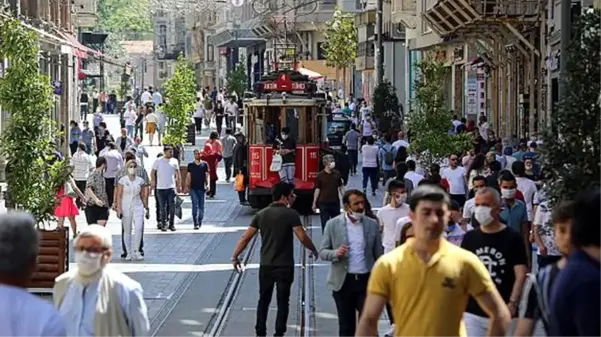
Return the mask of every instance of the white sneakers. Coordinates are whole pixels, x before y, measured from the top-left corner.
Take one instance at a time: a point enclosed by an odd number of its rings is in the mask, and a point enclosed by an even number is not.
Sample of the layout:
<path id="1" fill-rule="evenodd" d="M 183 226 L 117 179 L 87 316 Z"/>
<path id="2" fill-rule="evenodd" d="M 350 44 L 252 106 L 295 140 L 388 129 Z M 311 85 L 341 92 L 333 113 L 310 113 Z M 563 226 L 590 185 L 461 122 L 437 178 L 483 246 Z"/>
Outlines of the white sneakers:
<path id="1" fill-rule="evenodd" d="M 392 337 L 394 336 L 395 326 L 393 323 L 390 327 L 390 329 L 383 335 L 386 337 Z"/>
<path id="2" fill-rule="evenodd" d="M 141 254 L 140 252 L 134 252 L 133 254 L 129 254 L 123 258 L 126 261 L 132 261 L 132 259 L 136 261 L 140 261 L 145 259 L 144 258 Z"/>

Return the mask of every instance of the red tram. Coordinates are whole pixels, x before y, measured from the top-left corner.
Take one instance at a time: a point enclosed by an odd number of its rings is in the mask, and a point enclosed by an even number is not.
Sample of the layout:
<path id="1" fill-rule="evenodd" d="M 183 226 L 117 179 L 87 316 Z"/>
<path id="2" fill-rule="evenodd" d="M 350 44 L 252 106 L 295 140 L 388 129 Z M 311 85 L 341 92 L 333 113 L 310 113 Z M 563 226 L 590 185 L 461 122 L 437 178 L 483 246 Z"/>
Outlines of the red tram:
<path id="1" fill-rule="evenodd" d="M 248 197 L 251 207 L 258 209 L 266 207 L 271 201 L 271 187 L 280 181 L 278 172 L 271 172 L 270 168 L 274 152 L 274 144 L 282 128 L 286 127 L 290 129 L 290 137 L 296 140 L 295 173 L 295 193 L 297 197 L 294 208 L 303 213 L 310 212 L 312 201 L 315 180 L 320 169 L 320 150 L 325 140 L 327 122 L 326 111 L 326 100 L 324 96 L 319 97 L 316 84 L 306 76 L 294 71 L 280 71 L 264 76 L 261 82 L 255 84 L 252 96 L 244 100 L 244 133 L 248 136 L 249 146 L 249 188 Z"/>

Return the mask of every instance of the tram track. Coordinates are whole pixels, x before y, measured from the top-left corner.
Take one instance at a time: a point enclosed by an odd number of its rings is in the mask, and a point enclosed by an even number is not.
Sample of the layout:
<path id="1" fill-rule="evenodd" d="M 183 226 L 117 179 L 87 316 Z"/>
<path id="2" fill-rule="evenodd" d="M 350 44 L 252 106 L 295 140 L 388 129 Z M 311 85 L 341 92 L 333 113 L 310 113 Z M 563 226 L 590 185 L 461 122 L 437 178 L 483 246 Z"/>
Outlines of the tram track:
<path id="1" fill-rule="evenodd" d="M 231 311 L 247 273 L 246 266 L 249 264 L 258 245 L 259 235 L 256 235 L 251 241 L 247 250 L 241 262 L 242 267 L 241 271 L 233 271 L 225 290 L 220 300 L 216 311 L 210 320 L 208 326 L 203 335 L 210 337 L 219 337 L 228 323 Z M 313 312 L 314 308 L 312 275 L 313 269 L 312 265 L 313 259 L 307 249 L 300 245 L 300 275 L 299 275 L 296 289 L 299 293 L 298 299 L 296 305 L 298 309 L 296 320 L 297 322 L 297 336 L 304 337 L 310 337 L 313 330 L 314 322 Z M 303 226 L 309 235 L 311 231 L 311 216 L 305 216 L 302 218 Z"/>

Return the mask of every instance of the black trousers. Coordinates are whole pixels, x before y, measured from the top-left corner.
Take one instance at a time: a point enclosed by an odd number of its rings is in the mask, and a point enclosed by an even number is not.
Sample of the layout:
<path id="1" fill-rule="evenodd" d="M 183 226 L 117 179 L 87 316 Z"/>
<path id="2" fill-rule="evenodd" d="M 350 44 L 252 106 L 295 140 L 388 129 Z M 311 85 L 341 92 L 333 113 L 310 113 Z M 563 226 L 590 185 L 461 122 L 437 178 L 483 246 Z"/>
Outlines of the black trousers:
<path id="1" fill-rule="evenodd" d="M 109 208 L 111 208 L 113 204 L 114 199 L 115 183 L 115 178 L 105 178 L 106 190 L 108 200 L 109 204 Z"/>
<path id="2" fill-rule="evenodd" d="M 158 191 L 155 187 L 154 191 L 155 203 L 156 214 L 157 224 L 157 228 L 160 229 L 161 227 L 162 222 L 161 213 L 159 205 L 159 202 Z"/>
<path id="3" fill-rule="evenodd" d="M 210 177 L 209 184 L 209 190 L 207 193 L 208 196 L 213 197 L 216 195 L 216 186 L 217 178 Z"/>
<path id="4" fill-rule="evenodd" d="M 367 274 L 347 274 L 344 282 L 342 288 L 338 291 L 333 292 L 333 295 L 337 310 L 339 327 L 339 336 L 343 337 L 351 336 L 355 336 L 357 321 L 357 313 L 361 314 L 366 296 L 368 279 L 370 274 L 366 273 Z"/>
<path id="5" fill-rule="evenodd" d="M 71 156 L 72 154 L 73 156 L 78 149 L 78 144 L 79 144 L 78 142 L 74 142 L 69 144 Z"/>
<path id="6" fill-rule="evenodd" d="M 215 120 L 216 118 L 216 128 L 219 135 L 221 135 L 221 131 L 223 126 L 223 122 L 224 116 L 222 116 L 216 115 Z"/>
<path id="7" fill-rule="evenodd" d="M 136 137 L 140 137 L 140 140 L 143 140 L 143 132 L 144 134 L 143 127 L 143 122 L 142 122 L 135 124 L 134 129 L 134 138 Z"/>
<path id="8" fill-rule="evenodd" d="M 322 230 L 322 234 L 324 232 L 327 221 L 339 215 L 340 215 L 340 202 L 319 202 L 318 205 L 320 216 Z"/>
<path id="9" fill-rule="evenodd" d="M 224 157 L 223 159 L 224 163 L 226 176 L 226 180 L 228 180 L 232 177 L 232 173 L 233 157 Z"/>
<path id="10" fill-rule="evenodd" d="M 84 181 L 77 181 L 76 179 L 75 183 L 79 190 L 85 195 L 86 185 L 87 185 L 87 181 L 83 180 Z M 82 208 L 84 205 L 79 197 L 76 200 L 76 203 L 79 208 Z"/>
<path id="11" fill-rule="evenodd" d="M 202 126 L 203 118 L 201 117 L 194 117 L 195 123 L 195 128 L 197 132 L 201 132 L 202 130 Z"/>
<path id="12" fill-rule="evenodd" d="M 267 266 L 262 265 L 259 269 L 259 299 L 257 307 L 256 322 L 255 331 L 257 336 L 267 336 L 267 330 L 266 324 L 269 308 L 272 298 L 274 287 L 277 287 L 276 297 L 277 305 L 277 311 L 274 336 L 283 336 L 286 331 L 288 315 L 289 315 L 289 305 L 291 286 L 294 280 L 294 266 L 287 267 Z"/>
<path id="13" fill-rule="evenodd" d="M 351 166 L 350 169 L 351 174 L 355 174 L 357 173 L 358 157 L 358 150 L 353 150 L 349 149 L 347 151 L 349 158 Z"/>
<path id="14" fill-rule="evenodd" d="M 537 262 L 539 270 L 547 266 L 548 265 L 556 263 L 563 257 L 561 256 L 545 256 L 537 255 Z"/>
<path id="15" fill-rule="evenodd" d="M 457 201 L 456 202 L 460 205 L 458 206 L 463 207 L 466 201 L 466 196 L 464 195 L 455 194 L 451 194 L 450 196 L 451 200 Z"/>

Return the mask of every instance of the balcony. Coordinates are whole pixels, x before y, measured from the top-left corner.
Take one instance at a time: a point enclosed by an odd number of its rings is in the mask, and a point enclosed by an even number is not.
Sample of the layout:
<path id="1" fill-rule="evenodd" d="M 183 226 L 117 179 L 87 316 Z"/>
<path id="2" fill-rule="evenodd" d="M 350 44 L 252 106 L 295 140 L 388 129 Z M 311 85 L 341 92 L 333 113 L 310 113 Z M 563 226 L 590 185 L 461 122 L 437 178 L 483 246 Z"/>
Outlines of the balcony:
<path id="1" fill-rule="evenodd" d="M 416 0 L 392 0 L 392 9 L 391 18 L 392 22 L 397 23 L 401 23 L 406 27 L 410 29 L 416 29 L 419 21 L 417 15 L 417 5 Z"/>

